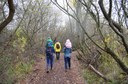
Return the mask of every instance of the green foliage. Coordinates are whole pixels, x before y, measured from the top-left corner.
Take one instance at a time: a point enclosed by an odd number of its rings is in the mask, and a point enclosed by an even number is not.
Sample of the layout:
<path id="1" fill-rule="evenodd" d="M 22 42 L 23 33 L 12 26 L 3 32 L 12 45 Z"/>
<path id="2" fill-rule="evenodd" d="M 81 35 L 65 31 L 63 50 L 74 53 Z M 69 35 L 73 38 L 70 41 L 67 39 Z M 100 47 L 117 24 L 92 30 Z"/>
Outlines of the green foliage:
<path id="1" fill-rule="evenodd" d="M 100 64 L 99 67 L 100 71 L 107 75 L 108 74 L 111 72 L 115 72 L 114 73 L 118 71 L 119 69 L 114 59 L 106 53 L 104 52 L 102 52 L 101 58 L 99 60 Z"/>
<path id="2" fill-rule="evenodd" d="M 76 0 L 70 0 L 70 5 L 73 7 L 75 7 L 77 3 Z"/>
<path id="3" fill-rule="evenodd" d="M 17 38 L 13 43 L 13 47 L 17 49 L 21 49 L 19 50 L 24 51 L 24 49 L 27 43 L 27 39 L 25 35 L 23 34 L 23 30 L 19 28 L 16 33 L 16 38 Z"/>
<path id="4" fill-rule="evenodd" d="M 118 56 L 121 58 L 123 58 L 120 56 L 125 55 L 124 51 L 125 51 L 124 47 L 122 45 L 119 40 L 120 39 L 117 40 L 116 38 L 118 37 L 114 34 L 109 35 L 111 34 L 107 34 L 105 37 L 105 42 L 107 43 L 108 47 L 110 47 L 116 54 Z"/>
<path id="5" fill-rule="evenodd" d="M 15 65 L 14 66 L 10 66 L 10 67 L 7 72 L 8 78 L 7 82 L 9 83 L 13 83 L 15 79 L 16 80 L 21 79 L 21 78 L 25 77 L 25 75 L 29 73 L 30 71 L 31 73 L 33 63 L 35 62 L 31 61 L 30 63 L 19 62 Z"/>
<path id="6" fill-rule="evenodd" d="M 110 83 L 106 83 L 109 84 L 128 84 L 128 80 L 124 77 L 126 76 L 123 76 L 121 73 L 116 79 L 112 79 L 114 80 Z M 122 75 L 122 76 L 121 77 L 121 75 Z"/>
<path id="7" fill-rule="evenodd" d="M 2 71 L 7 69 L 6 68 L 10 66 L 11 61 L 11 57 L 7 56 L 4 56 L 0 58 L 0 70 L 0 74 L 3 74 L 1 72 L 4 72 Z"/>
<path id="8" fill-rule="evenodd" d="M 88 70 L 85 69 L 84 76 L 88 83 L 91 84 L 127 84 L 128 82 L 125 77 L 127 76 L 121 73 L 124 72 L 121 69 L 114 59 L 111 57 L 113 56 L 111 56 L 105 52 L 100 51 L 101 53 L 99 59 L 96 61 L 98 61 L 98 65 L 97 70 L 101 72 L 103 74 L 108 78 L 112 80 L 112 82 L 104 83 L 106 82 L 94 73 L 92 71 Z M 116 35 L 113 34 L 109 35 L 111 34 L 107 34 L 105 37 L 105 42 L 107 43 L 108 47 L 112 49 L 112 50 L 118 57 L 120 59 L 127 65 L 128 65 L 128 60 L 127 62 L 128 58 L 126 56 L 127 53 L 126 53 L 124 48 L 120 42 L 119 39 L 117 39 Z M 99 45 L 103 47 L 104 46 L 102 42 L 101 44 L 101 41 L 96 41 Z M 87 54 L 87 52 L 83 52 L 86 54 Z"/>
<path id="9" fill-rule="evenodd" d="M 112 81 L 113 82 L 109 82 L 105 81 L 93 72 L 92 71 L 88 69 L 84 69 L 83 75 L 86 80 L 88 84 L 127 84 L 128 82 L 128 80 L 126 80 L 125 76 L 121 74 L 116 73 L 116 79 L 114 76 L 113 80 L 111 77 Z M 112 73 L 111 72 L 111 74 L 112 74 Z M 109 78 L 110 78 L 110 77 L 109 76 Z"/>
<path id="10" fill-rule="evenodd" d="M 9 70 L 13 67 L 11 65 L 12 57 L 9 55 L 4 55 L 4 56 L 0 58 L 0 71 L 1 73 L 0 74 L 4 74 L 2 75 L 0 75 L 0 83 L 5 84 L 12 84 L 12 83 L 14 79 L 13 77 L 9 76 L 7 76 L 7 70 Z M 11 70 L 10 73 L 12 73 Z"/>
<path id="11" fill-rule="evenodd" d="M 102 83 L 103 84 L 102 80 L 103 82 L 103 79 L 98 77 L 96 74 L 91 71 L 87 69 L 85 69 L 83 73 L 84 77 L 86 80 L 88 84 L 100 84 L 101 81 Z"/>

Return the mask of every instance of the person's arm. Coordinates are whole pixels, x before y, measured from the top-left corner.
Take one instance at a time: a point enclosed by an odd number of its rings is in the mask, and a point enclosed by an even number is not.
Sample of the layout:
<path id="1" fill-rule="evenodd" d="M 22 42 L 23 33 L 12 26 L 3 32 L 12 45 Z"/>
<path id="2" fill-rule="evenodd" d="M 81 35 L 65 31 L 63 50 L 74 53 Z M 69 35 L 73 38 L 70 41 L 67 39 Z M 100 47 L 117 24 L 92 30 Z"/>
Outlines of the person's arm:
<path id="1" fill-rule="evenodd" d="M 55 50 L 53 46 L 52 51 L 54 54 L 55 52 Z"/>
<path id="2" fill-rule="evenodd" d="M 72 53 L 72 47 L 70 50 L 70 53 Z"/>
<path id="3" fill-rule="evenodd" d="M 65 48 L 66 48 L 64 45 L 63 52 L 65 52 Z"/>
<path id="4" fill-rule="evenodd" d="M 56 49 L 56 44 L 55 42 L 54 49 L 55 51 Z"/>
<path id="5" fill-rule="evenodd" d="M 62 48 L 61 45 L 61 44 L 59 44 L 60 46 L 60 52 Z"/>

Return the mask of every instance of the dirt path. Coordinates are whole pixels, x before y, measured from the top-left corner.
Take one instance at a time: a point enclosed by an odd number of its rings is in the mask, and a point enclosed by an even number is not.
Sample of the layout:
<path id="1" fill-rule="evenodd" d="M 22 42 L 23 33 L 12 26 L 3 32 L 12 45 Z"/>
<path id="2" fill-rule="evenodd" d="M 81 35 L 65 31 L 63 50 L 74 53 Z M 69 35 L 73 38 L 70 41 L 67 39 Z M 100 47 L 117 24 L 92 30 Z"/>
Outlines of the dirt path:
<path id="1" fill-rule="evenodd" d="M 41 59 L 41 58 L 38 59 L 36 64 L 35 64 L 33 72 L 29 75 L 26 77 L 28 78 L 20 82 L 22 83 L 19 84 L 86 84 L 80 74 L 79 62 L 78 61 L 76 58 L 76 52 L 74 52 L 72 53 L 71 66 L 71 70 L 69 70 L 66 72 L 65 73 L 64 67 L 64 63 L 63 54 L 61 54 L 60 59 L 59 61 L 55 59 L 54 64 L 53 70 L 51 71 L 49 72 L 51 73 L 46 73 L 45 66 L 46 62 L 45 64 L 45 59 Z"/>

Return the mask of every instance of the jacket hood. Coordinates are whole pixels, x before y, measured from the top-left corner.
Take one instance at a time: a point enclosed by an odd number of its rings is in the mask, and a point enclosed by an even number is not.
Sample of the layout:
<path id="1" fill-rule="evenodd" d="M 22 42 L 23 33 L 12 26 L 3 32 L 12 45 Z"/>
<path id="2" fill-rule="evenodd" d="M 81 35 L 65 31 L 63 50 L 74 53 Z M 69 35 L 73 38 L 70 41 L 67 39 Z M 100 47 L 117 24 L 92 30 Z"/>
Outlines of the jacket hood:
<path id="1" fill-rule="evenodd" d="M 51 38 L 49 37 L 48 36 L 47 42 L 53 42 Z"/>
<path id="2" fill-rule="evenodd" d="M 46 42 L 46 46 L 45 46 L 47 49 L 47 44 L 48 42 L 52 42 L 52 45 L 50 46 L 54 47 L 54 45 L 52 40 L 49 36 Z"/>
<path id="3" fill-rule="evenodd" d="M 65 45 L 67 48 L 72 48 L 72 44 L 70 40 L 68 39 L 67 38 Z"/>

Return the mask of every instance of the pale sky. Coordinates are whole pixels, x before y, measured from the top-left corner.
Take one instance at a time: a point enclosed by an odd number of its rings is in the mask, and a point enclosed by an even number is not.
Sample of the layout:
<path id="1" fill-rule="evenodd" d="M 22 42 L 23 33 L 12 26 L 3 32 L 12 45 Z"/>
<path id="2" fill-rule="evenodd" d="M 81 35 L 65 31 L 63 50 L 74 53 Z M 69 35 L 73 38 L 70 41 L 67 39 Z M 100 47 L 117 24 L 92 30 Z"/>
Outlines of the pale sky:
<path id="1" fill-rule="evenodd" d="M 53 9 L 57 14 L 58 12 L 60 20 L 60 24 L 57 25 L 65 26 L 65 23 L 68 19 L 68 15 L 67 15 L 60 10 L 57 6 L 53 5 Z M 57 0 L 59 4 L 63 6 L 63 0 Z"/>

